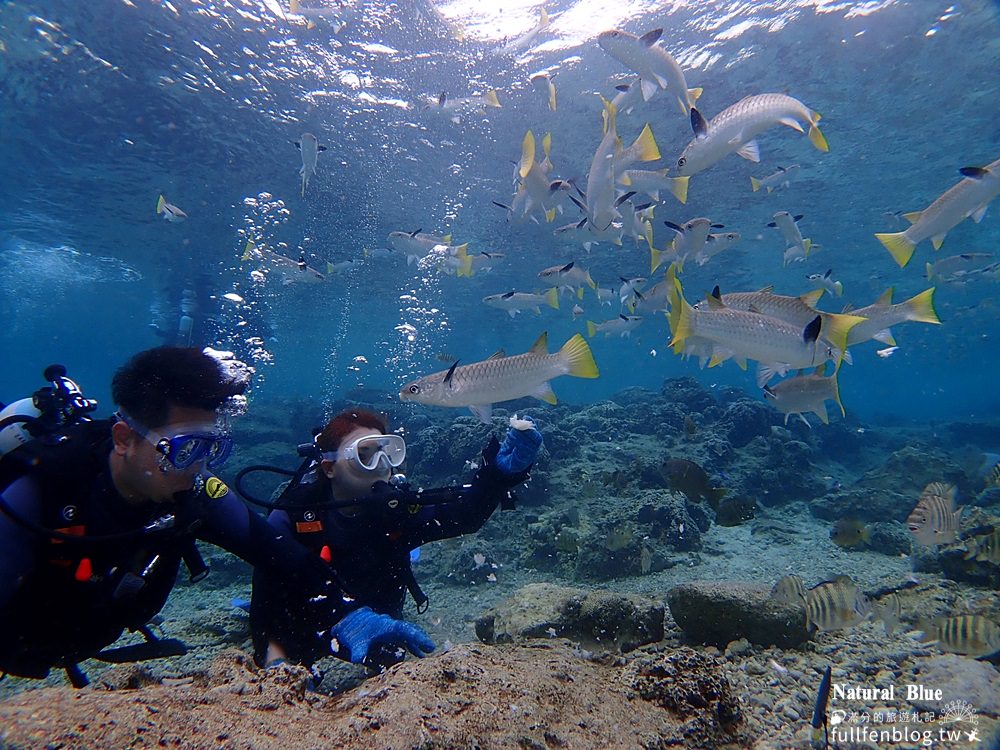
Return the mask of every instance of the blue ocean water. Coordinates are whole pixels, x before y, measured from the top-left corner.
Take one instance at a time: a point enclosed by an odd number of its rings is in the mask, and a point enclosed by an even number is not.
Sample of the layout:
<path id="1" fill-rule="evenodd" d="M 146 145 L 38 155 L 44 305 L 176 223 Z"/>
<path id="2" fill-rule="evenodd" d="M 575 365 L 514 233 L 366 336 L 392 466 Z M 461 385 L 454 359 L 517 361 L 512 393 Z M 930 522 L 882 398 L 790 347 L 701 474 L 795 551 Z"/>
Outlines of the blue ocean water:
<path id="1" fill-rule="evenodd" d="M 568 200 L 556 220 L 512 224 L 493 202 L 510 203 L 513 171 L 526 130 L 552 136 L 553 175 L 583 183 L 601 136 L 601 99 L 635 76 L 597 46 L 597 33 L 616 26 L 638 34 L 662 27 L 662 45 L 679 60 L 707 118 L 750 93 L 786 92 L 820 113 L 831 152 L 819 153 L 799 134 L 780 126 L 761 135 L 759 165 L 732 155 L 692 179 L 686 206 L 666 194 L 655 210 L 657 244 L 666 241 L 662 223 L 706 216 L 743 236 L 742 242 L 701 267 L 689 263 L 681 277 L 689 298 L 711 290 L 752 291 L 770 284 L 783 295 L 809 292 L 807 276 L 831 270 L 846 288 L 842 299 L 823 298 L 825 311 L 870 304 L 890 286 L 900 301 L 928 288 L 924 263 L 964 252 L 996 253 L 1000 228 L 996 207 L 979 225 L 967 220 L 951 231 L 938 254 L 924 241 L 909 266 L 900 269 L 872 234 L 904 229 L 896 213 L 922 209 L 959 179 L 959 167 L 986 165 L 1000 156 L 998 109 L 1000 26 L 996 3 L 791 1 L 734 3 L 548 1 L 551 24 L 519 49 L 516 43 L 538 23 L 539 3 L 413 2 L 309 3 L 338 11 L 309 22 L 276 0 L 128 0 L 7 2 L 0 9 L 0 400 L 8 402 L 33 392 L 47 363 L 63 362 L 88 393 L 107 403 L 111 372 L 137 350 L 175 339 L 182 315 L 192 317 L 191 343 L 234 351 L 258 367 L 254 399 L 300 398 L 326 402 L 364 386 L 394 393 L 408 380 L 444 368 L 451 357 L 470 363 L 501 349 L 523 352 L 545 330 L 552 350 L 586 325 L 617 316 L 620 305 L 601 306 L 593 292 L 511 318 L 481 302 L 487 294 L 545 289 L 537 271 L 573 260 L 589 269 L 598 285 L 618 289 L 620 277 L 649 276 L 649 248 L 632 240 L 586 249 L 556 240 L 552 230 L 582 216 Z M 859 419 L 960 419 L 997 417 L 1000 405 L 994 379 L 999 366 L 996 276 L 978 275 L 963 283 L 936 283 L 935 302 L 942 326 L 909 323 L 894 328 L 899 350 L 883 359 L 876 341 L 857 346 L 840 376 L 844 406 Z M 656 389 L 665 378 L 689 375 L 712 387 L 737 386 L 759 396 L 753 376 L 731 363 L 705 370 L 670 353 L 666 317 L 650 315 L 629 338 L 597 336 L 590 341 L 602 375 L 598 380 L 557 379 L 552 386 L 562 400 L 585 405 L 632 385 Z M 492 271 L 461 278 L 378 254 L 390 231 L 447 233 L 472 251 L 504 254 Z M 693 133 L 671 96 L 660 94 L 617 121 L 626 146 L 648 121 L 664 157 L 659 166 L 671 166 Z M 259 264 L 240 261 L 249 238 L 325 272 L 327 263 L 355 262 L 316 284 L 253 280 Z M 781 236 L 765 224 L 780 210 L 802 215 L 802 232 L 823 248 L 804 262 L 783 267 Z M 327 148 L 303 197 L 295 142 L 306 131 Z M 425 103 L 481 94 L 495 88 L 502 107 L 462 110 L 458 122 Z M 800 164 L 798 179 L 772 194 L 751 192 L 749 178 Z M 559 94 L 556 112 L 528 80 L 539 71 L 549 72 Z M 189 214 L 183 223 L 168 223 L 155 213 L 159 194 Z"/>

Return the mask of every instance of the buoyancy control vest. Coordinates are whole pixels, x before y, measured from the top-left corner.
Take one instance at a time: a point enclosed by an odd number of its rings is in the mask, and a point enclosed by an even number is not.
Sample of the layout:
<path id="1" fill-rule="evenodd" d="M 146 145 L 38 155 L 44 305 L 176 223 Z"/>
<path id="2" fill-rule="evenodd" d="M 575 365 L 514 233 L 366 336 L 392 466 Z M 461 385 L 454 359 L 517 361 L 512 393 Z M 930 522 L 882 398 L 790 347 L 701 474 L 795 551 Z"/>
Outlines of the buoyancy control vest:
<path id="1" fill-rule="evenodd" d="M 162 608 L 175 582 L 181 560 L 201 561 L 193 542 L 198 519 L 181 511 L 170 528 L 158 527 L 146 509 L 130 507 L 118 495 L 111 480 L 108 459 L 111 448 L 109 419 L 75 424 L 58 433 L 36 438 L 4 456 L 0 466 L 0 492 L 21 477 L 29 477 L 38 490 L 40 517 L 37 523 L 20 517 L 8 506 L 0 509 L 34 537 L 33 556 L 28 574 L 0 615 L 0 671 L 27 677 L 45 677 L 52 666 L 65 667 L 75 685 L 83 678 L 75 662 L 93 656 L 118 639 L 125 629 L 147 633 L 144 625 Z"/>

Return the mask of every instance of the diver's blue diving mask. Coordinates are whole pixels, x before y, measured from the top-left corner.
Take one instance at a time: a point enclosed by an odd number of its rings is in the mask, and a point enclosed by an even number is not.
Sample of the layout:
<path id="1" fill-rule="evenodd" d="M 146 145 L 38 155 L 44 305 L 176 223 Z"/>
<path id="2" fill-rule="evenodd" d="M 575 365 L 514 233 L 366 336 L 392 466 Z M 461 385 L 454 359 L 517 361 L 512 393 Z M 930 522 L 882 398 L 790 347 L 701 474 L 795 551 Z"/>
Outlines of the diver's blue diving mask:
<path id="1" fill-rule="evenodd" d="M 158 453 L 161 472 L 169 469 L 184 470 L 203 460 L 207 467 L 213 470 L 222 466 L 230 456 L 233 446 L 233 438 L 218 424 L 213 430 L 206 430 L 203 425 L 188 427 L 184 425 L 174 426 L 177 431 L 173 436 L 164 436 L 153 430 L 144 427 L 121 411 L 115 415 L 144 439 L 153 445 Z"/>
<path id="2" fill-rule="evenodd" d="M 363 436 L 336 451 L 322 452 L 323 460 L 335 461 L 339 458 L 347 459 L 364 471 L 373 472 L 383 468 L 397 468 L 405 461 L 406 450 L 405 441 L 400 435 L 392 434 Z"/>

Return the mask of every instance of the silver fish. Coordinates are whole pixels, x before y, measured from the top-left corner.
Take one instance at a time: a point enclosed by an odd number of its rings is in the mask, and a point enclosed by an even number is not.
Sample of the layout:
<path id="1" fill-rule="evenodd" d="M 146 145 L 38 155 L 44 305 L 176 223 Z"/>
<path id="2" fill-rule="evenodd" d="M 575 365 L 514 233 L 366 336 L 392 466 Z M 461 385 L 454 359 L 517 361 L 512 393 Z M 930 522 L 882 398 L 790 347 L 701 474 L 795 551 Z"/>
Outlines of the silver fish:
<path id="1" fill-rule="evenodd" d="M 935 251 L 940 248 L 948 231 L 970 216 L 976 224 L 981 221 L 990 202 L 1000 195 L 1000 158 L 985 167 L 965 167 L 959 171 L 965 178 L 945 192 L 923 211 L 905 213 L 901 216 L 912 224 L 905 231 L 896 233 L 876 233 L 876 237 L 890 253 L 900 267 L 904 267 L 910 260 L 917 245 L 925 239 L 931 239 Z"/>
<path id="2" fill-rule="evenodd" d="M 709 167 L 727 155 L 734 152 L 750 161 L 759 162 L 759 149 L 754 137 L 773 126 L 782 124 L 804 133 L 801 122 L 808 123 L 808 138 L 818 150 L 826 152 L 829 147 L 817 124 L 821 117 L 798 100 L 783 94 L 771 93 L 749 96 L 723 110 L 708 123 L 697 109 L 691 108 L 691 119 L 695 137 L 685 148 L 677 162 L 677 175 L 691 176 Z"/>
<path id="3" fill-rule="evenodd" d="M 585 378 L 597 378 L 599 372 L 589 347 L 581 335 L 577 334 L 568 340 L 557 353 L 549 354 L 547 350 L 547 334 L 543 333 L 527 353 L 507 357 L 502 350 L 485 360 L 460 367 L 456 361 L 451 368 L 423 377 L 404 386 L 399 393 L 400 401 L 412 401 L 417 403 L 450 407 L 468 407 L 483 422 L 489 422 L 493 403 L 529 396 L 554 404 L 558 401 L 548 381 L 562 375 Z"/>
<path id="4" fill-rule="evenodd" d="M 300 151 L 302 161 L 302 165 L 300 169 L 301 183 L 301 194 L 303 198 L 307 188 L 311 177 L 316 174 L 318 155 L 319 152 L 327 150 L 326 146 L 319 145 L 318 140 L 314 134 L 304 132 L 298 141 L 293 142 Z"/>

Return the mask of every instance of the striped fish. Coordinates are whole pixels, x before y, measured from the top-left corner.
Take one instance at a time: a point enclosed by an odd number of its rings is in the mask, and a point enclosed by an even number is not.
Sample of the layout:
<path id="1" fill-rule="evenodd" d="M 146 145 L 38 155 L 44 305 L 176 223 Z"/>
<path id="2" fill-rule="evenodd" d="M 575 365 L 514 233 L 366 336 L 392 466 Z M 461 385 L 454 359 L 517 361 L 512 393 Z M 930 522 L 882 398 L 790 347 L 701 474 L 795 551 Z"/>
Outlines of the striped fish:
<path id="1" fill-rule="evenodd" d="M 777 601 L 794 606 L 805 606 L 807 597 L 803 580 L 798 575 L 786 575 L 777 581 L 771 591 L 771 598 Z"/>
<path id="2" fill-rule="evenodd" d="M 907 518 L 907 527 L 921 545 L 930 546 L 951 543 L 955 541 L 959 530 L 962 508 L 955 508 L 955 486 L 933 481 L 925 488 L 916 505 Z"/>
<path id="3" fill-rule="evenodd" d="M 806 611 L 806 626 L 808 631 L 818 631 L 822 632 L 847 628 L 863 622 L 871 614 L 871 604 L 849 576 L 841 576 L 834 580 L 819 584 L 807 592 Z"/>
<path id="4" fill-rule="evenodd" d="M 1000 564 L 1000 528 L 994 528 L 992 532 L 985 534 L 977 535 L 965 540 L 966 547 L 965 560 L 974 559 L 979 562 L 991 562 L 995 564 Z"/>
<path id="5" fill-rule="evenodd" d="M 582 335 L 577 334 L 567 341 L 557 353 L 549 354 L 547 350 L 547 334 L 543 333 L 528 352 L 507 357 L 501 349 L 488 359 L 460 367 L 457 362 L 448 369 L 423 377 L 404 386 L 399 395 L 401 401 L 449 407 L 468 407 L 481 421 L 489 423 L 493 403 L 531 396 L 553 404 L 558 402 L 548 381 L 563 374 L 584 378 L 596 378 L 600 374 L 590 349 Z"/>
<path id="6" fill-rule="evenodd" d="M 919 627 L 924 633 L 924 641 L 935 641 L 942 650 L 978 658 L 990 656 L 1000 651 L 1000 626 L 991 620 L 981 615 L 962 615 L 937 619 L 931 624 L 923 624 Z"/>

